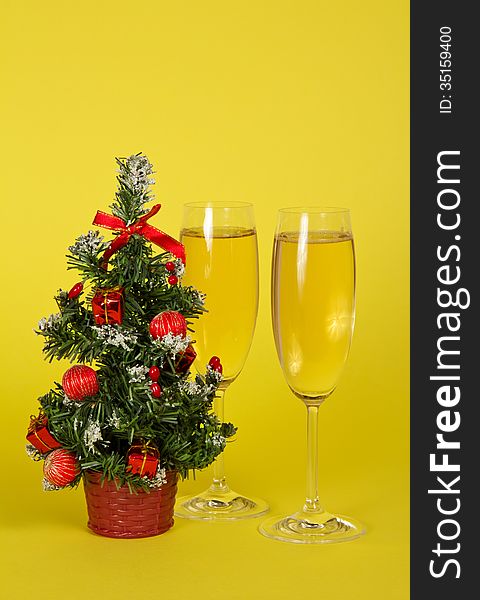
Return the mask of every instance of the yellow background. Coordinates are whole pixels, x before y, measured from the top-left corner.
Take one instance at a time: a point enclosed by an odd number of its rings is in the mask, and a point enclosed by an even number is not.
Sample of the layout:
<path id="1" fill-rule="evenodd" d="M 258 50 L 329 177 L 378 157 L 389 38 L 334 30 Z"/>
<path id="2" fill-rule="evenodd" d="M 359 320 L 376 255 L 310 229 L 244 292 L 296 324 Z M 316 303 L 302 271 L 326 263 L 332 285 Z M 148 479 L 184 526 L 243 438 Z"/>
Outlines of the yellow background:
<path id="1" fill-rule="evenodd" d="M 297 598 L 398 600 L 408 598 L 408 5 L 407 0 L 177 1 L 85 0 L 81 2 L 2 0 L 0 8 L 0 55 L 1 59 L 0 132 L 2 307 L 2 429 L 1 492 L 3 528 L 2 586 L 8 598 L 82 598 L 91 593 L 103 598 L 289 599 Z M 293 510 L 302 502 L 305 470 L 305 409 L 286 387 L 274 350 L 269 313 L 269 276 L 271 247 L 277 207 L 302 204 L 346 205 L 351 208 L 358 255 L 358 307 L 356 332 L 348 365 L 335 395 L 321 408 L 320 493 L 325 506 L 363 520 L 369 535 L 353 543 L 301 548 L 268 540 L 256 533 L 257 521 L 217 524 L 178 521 L 168 534 L 148 540 L 121 541 L 99 538 L 87 532 L 83 491 L 43 494 L 40 467 L 24 455 L 24 436 L 29 414 L 36 410 L 36 398 L 61 377 L 64 365 L 42 363 L 41 344 L 32 331 L 40 317 L 54 311 L 53 293 L 74 283 L 77 277 L 66 271 L 64 252 L 77 235 L 88 230 L 96 209 L 106 209 L 114 193 L 114 157 L 144 151 L 157 168 L 156 197 L 164 206 L 152 223 L 176 236 L 183 202 L 210 199 L 252 201 L 255 205 L 261 256 L 261 302 L 256 336 L 244 372 L 226 395 L 227 416 L 240 426 L 237 440 L 226 449 L 227 470 L 234 489 L 268 498 L 275 513 Z M 210 475 L 206 473 L 180 486 L 183 493 L 203 489 Z"/>

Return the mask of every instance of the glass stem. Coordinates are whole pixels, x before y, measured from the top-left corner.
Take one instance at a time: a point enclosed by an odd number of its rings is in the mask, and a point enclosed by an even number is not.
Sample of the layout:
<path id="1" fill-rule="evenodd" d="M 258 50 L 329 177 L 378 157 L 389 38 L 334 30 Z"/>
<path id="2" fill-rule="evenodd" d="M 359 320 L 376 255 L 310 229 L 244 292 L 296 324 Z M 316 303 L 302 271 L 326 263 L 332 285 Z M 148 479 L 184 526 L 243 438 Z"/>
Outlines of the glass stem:
<path id="1" fill-rule="evenodd" d="M 319 501 L 318 494 L 318 415 L 319 405 L 309 405 L 307 408 L 307 480 L 306 499 L 304 507 L 304 512 L 315 513 L 323 512 L 324 510 Z"/>
<path id="2" fill-rule="evenodd" d="M 213 477 L 213 482 L 210 488 L 211 491 L 217 494 L 223 494 L 228 492 L 229 488 L 226 482 L 224 462 L 224 451 L 216 458 L 213 467 L 214 472 Z M 219 420 L 222 422 L 224 421 L 224 401 L 225 389 L 218 389 L 217 394 L 214 400 L 214 411 Z"/>

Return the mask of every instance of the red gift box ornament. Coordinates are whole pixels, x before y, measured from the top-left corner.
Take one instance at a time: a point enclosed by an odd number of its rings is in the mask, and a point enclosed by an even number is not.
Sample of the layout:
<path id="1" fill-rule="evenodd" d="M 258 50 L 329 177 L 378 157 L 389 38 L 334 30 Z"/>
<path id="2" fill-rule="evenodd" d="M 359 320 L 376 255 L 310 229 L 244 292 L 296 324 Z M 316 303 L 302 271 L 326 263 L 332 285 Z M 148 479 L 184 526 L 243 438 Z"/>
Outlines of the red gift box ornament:
<path id="1" fill-rule="evenodd" d="M 92 300 L 92 307 L 94 319 L 97 325 L 102 325 L 107 324 L 112 325 L 116 324 L 119 325 L 123 322 L 124 308 L 123 288 L 117 287 L 118 288 L 104 289 L 98 289 L 95 294 Z"/>
<path id="2" fill-rule="evenodd" d="M 153 443 L 140 441 L 133 444 L 130 448 L 127 455 L 127 471 L 132 474 L 137 474 L 142 477 L 146 476 L 152 479 L 156 474 L 159 462 L 159 451 Z"/>
<path id="3" fill-rule="evenodd" d="M 183 354 L 181 354 L 175 366 L 175 371 L 178 373 L 186 373 L 194 361 L 197 355 L 192 345 L 190 343 Z"/>
<path id="4" fill-rule="evenodd" d="M 54 449 L 61 447 L 61 445 L 52 435 L 48 430 L 47 427 L 48 420 L 46 415 L 42 412 L 37 417 L 31 414 L 30 423 L 26 438 L 40 453 L 44 454 Z"/>

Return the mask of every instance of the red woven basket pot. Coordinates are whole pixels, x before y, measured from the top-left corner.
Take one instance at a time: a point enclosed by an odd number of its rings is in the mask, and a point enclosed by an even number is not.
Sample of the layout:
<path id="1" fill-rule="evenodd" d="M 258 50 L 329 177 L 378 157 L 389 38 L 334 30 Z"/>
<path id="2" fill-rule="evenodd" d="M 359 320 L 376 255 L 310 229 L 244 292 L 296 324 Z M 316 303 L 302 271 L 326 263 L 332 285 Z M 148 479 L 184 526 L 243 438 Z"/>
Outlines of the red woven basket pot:
<path id="1" fill-rule="evenodd" d="M 124 538 L 138 538 L 158 535 L 163 533 L 172 527 L 174 522 L 173 517 L 175 500 L 177 489 L 177 471 L 167 471 L 166 475 L 167 481 L 160 489 L 151 489 L 149 493 L 138 489 L 136 494 L 130 492 L 128 486 L 123 486 L 118 489 L 113 481 L 105 480 L 102 487 L 100 473 L 88 472 L 84 473 L 84 487 L 89 518 L 88 527 L 96 533 L 107 537 Z"/>

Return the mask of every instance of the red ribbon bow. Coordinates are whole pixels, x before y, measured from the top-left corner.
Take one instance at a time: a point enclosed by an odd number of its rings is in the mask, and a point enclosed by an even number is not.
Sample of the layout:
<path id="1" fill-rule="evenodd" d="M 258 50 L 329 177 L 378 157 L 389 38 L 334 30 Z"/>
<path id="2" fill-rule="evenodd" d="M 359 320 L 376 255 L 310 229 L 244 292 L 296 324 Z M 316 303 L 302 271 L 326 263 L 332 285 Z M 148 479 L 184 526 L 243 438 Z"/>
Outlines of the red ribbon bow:
<path id="1" fill-rule="evenodd" d="M 144 215 L 135 223 L 128 226 L 121 218 L 99 211 L 98 210 L 92 224 L 109 229 L 120 232 L 120 233 L 110 244 L 103 256 L 102 261 L 102 265 L 106 270 L 110 257 L 122 247 L 126 246 L 132 235 L 136 234 L 144 236 L 148 240 L 174 255 L 185 263 L 186 258 L 184 246 L 179 242 L 165 233 L 147 223 L 148 219 L 155 215 L 161 208 L 161 204 L 155 204 L 148 213 Z"/>

